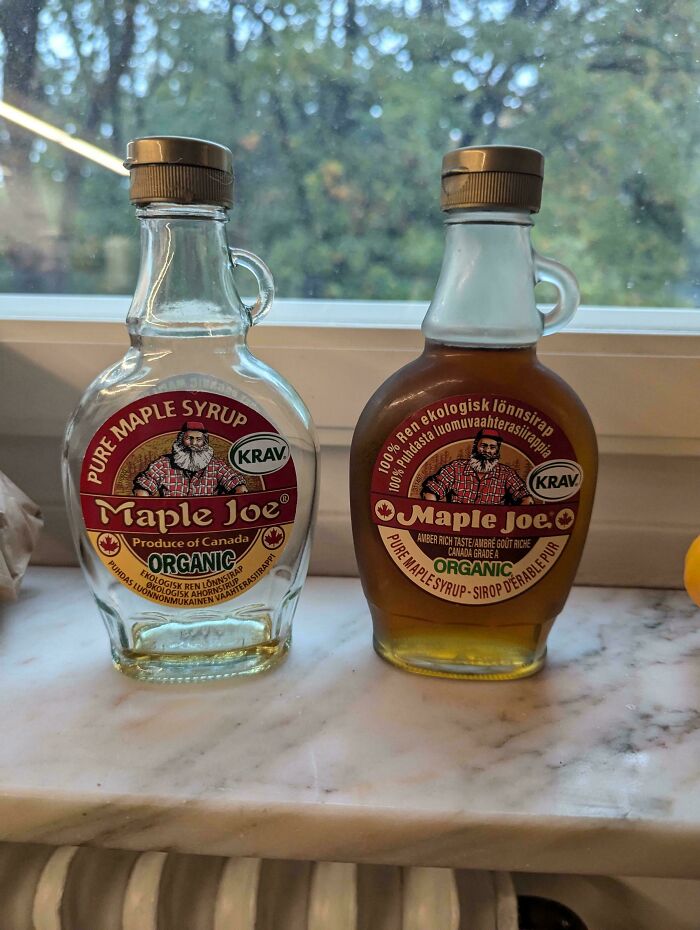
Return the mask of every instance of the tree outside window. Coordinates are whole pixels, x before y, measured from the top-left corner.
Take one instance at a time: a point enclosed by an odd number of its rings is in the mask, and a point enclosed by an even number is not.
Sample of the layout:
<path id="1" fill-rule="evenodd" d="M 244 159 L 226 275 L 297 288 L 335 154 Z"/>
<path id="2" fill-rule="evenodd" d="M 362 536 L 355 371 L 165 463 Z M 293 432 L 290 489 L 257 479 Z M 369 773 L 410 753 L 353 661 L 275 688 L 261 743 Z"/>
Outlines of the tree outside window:
<path id="1" fill-rule="evenodd" d="M 232 215 L 231 240 L 266 257 L 283 297 L 426 300 L 433 290 L 443 248 L 438 204 L 440 159 L 448 148 L 483 143 L 525 144 L 544 150 L 547 160 L 543 212 L 534 234 L 539 250 L 552 253 L 577 271 L 586 304 L 695 306 L 700 296 L 699 146 L 700 7 L 695 0 L 325 0 L 238 3 L 231 0 L 3 0 L 0 9 L 4 101 L 121 157 L 127 140 L 137 134 L 185 134 L 214 139 L 233 148 L 238 202 Z M 7 121 L 0 123 L 0 291 L 124 294 L 132 289 L 138 250 L 125 179 Z"/>

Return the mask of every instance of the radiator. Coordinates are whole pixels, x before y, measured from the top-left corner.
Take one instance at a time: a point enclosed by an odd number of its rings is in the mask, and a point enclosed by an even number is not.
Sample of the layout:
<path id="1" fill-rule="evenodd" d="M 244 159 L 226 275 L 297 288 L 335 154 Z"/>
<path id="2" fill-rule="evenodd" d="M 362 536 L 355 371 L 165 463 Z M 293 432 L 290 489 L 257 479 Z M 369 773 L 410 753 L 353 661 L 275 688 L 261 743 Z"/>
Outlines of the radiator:
<path id="1" fill-rule="evenodd" d="M 215 857 L 156 852 L 135 852 L 67 846 L 56 848 L 46 846 L 0 843 L 0 928 L 10 930 L 467 930 L 517 930 L 517 907 L 510 877 L 505 874 L 456 872 L 449 869 L 382 866 Z M 488 911 L 494 918 L 484 923 L 476 914 Z"/>

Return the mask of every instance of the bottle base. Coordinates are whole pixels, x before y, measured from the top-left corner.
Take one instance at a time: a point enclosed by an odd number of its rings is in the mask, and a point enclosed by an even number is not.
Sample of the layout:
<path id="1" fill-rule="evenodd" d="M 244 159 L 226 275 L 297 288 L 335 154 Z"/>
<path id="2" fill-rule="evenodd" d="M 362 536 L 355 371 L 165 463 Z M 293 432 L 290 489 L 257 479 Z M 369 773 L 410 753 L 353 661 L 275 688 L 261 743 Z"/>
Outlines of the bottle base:
<path id="1" fill-rule="evenodd" d="M 274 667 L 284 659 L 290 649 L 290 639 L 283 641 L 271 641 L 243 648 L 208 654 L 171 654 L 139 652 L 135 650 L 112 651 L 113 663 L 118 670 L 129 677 L 144 681 L 171 683 L 179 683 L 217 680 L 258 674 Z"/>
<path id="2" fill-rule="evenodd" d="M 403 670 L 422 675 L 458 679 L 501 681 L 520 679 L 536 674 L 545 664 L 547 638 L 553 624 L 553 619 L 537 623 L 512 623 L 500 625 L 449 623 L 390 613 L 370 603 L 374 626 L 374 648 L 380 657 Z"/>
<path id="3" fill-rule="evenodd" d="M 282 661 L 289 650 L 291 641 L 291 621 L 298 596 L 296 589 L 288 595 L 276 610 L 261 604 L 253 604 L 233 610 L 213 608 L 173 612 L 147 611 L 132 617 L 126 623 L 106 602 L 97 601 L 111 637 L 113 662 L 117 669 L 130 677 L 146 681 L 178 683 L 215 680 L 257 674 L 273 667 Z"/>
<path id="4" fill-rule="evenodd" d="M 532 676 L 541 670 L 546 661 L 546 648 L 538 658 L 518 665 L 502 665 L 470 664 L 463 662 L 455 663 L 415 657 L 410 660 L 383 646 L 374 637 L 373 642 L 374 649 L 381 658 L 404 671 L 425 676 L 455 679 L 493 681 L 502 681 L 515 680 Z"/>

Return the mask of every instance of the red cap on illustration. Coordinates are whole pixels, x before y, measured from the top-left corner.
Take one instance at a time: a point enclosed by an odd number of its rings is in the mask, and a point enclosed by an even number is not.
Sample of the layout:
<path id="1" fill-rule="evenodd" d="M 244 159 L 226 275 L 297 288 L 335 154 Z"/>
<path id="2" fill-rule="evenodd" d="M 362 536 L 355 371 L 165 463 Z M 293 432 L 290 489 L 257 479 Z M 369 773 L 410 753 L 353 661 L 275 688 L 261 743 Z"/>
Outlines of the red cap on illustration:
<path id="1" fill-rule="evenodd" d="M 477 438 L 491 438 L 495 439 L 500 442 L 502 441 L 502 437 L 497 430 L 489 428 L 484 428 L 479 430 Z"/>
<path id="2" fill-rule="evenodd" d="M 205 432 L 206 430 L 204 423 L 200 421 L 187 421 L 183 427 L 183 431 L 196 431 Z"/>

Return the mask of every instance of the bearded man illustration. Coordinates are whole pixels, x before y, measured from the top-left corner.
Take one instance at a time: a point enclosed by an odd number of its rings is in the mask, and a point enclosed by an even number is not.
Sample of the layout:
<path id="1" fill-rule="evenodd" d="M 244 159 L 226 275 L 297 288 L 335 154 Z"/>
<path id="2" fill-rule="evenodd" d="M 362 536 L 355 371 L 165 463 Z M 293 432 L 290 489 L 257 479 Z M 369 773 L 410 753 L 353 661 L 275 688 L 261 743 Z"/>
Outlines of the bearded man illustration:
<path id="1" fill-rule="evenodd" d="M 502 438 L 495 429 L 480 429 L 475 438 L 469 459 L 456 459 L 441 467 L 438 472 L 424 480 L 421 493 L 422 499 L 463 504 L 532 504 L 533 500 L 524 482 L 512 467 L 500 462 L 500 453 Z"/>
<path id="2" fill-rule="evenodd" d="M 194 497 L 244 493 L 248 490 L 243 476 L 223 460 L 215 457 L 204 422 L 187 420 L 173 443 L 172 451 L 156 459 L 134 478 L 133 495 L 141 497 Z"/>

